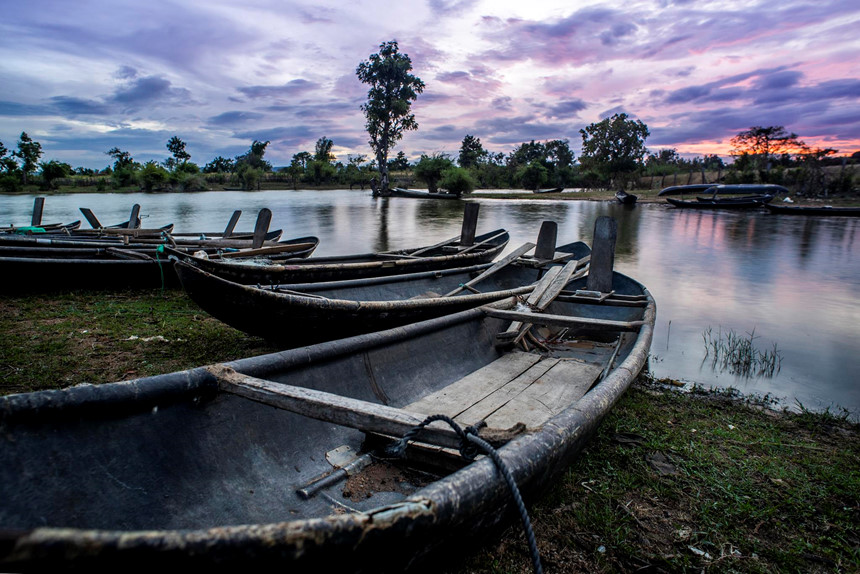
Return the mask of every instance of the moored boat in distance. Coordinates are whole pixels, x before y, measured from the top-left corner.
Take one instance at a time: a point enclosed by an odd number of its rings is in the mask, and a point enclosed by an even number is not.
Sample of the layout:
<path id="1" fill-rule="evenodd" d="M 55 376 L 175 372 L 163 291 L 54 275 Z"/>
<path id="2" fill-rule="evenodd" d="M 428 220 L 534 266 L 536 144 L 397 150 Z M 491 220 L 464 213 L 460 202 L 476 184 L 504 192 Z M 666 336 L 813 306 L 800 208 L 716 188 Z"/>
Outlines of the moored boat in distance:
<path id="1" fill-rule="evenodd" d="M 667 202 L 677 208 L 700 209 L 731 209 L 735 210 L 746 209 L 753 209 L 762 207 L 774 199 L 772 195 L 757 195 L 739 198 L 715 198 L 697 197 L 695 201 L 682 200 L 669 197 L 665 198 Z"/>
<path id="2" fill-rule="evenodd" d="M 514 299 L 384 331 L 272 354 L 136 380 L 0 397 L 0 498 L 0 563 L 5 571 L 66 569 L 99 570 L 168 568 L 285 569 L 294 572 L 398 572 L 424 563 L 426 557 L 462 548 L 515 518 L 510 490 L 490 457 L 461 459 L 454 450 L 482 439 L 493 446 L 526 500 L 534 500 L 564 474 L 602 420 L 647 362 L 656 312 L 654 300 L 643 285 L 612 270 L 610 240 L 603 232 L 595 238 L 589 274 L 565 286 L 551 280 L 542 293 L 531 292 L 528 310 L 517 311 Z M 460 436 L 440 421 L 424 427 L 428 415 L 445 415 L 467 430 Z M 597 225 L 614 228 L 601 217 Z"/>
<path id="3" fill-rule="evenodd" d="M 398 197 L 422 199 L 456 200 L 461 199 L 461 195 L 441 191 L 439 192 L 431 193 L 428 191 L 414 190 L 396 187 L 389 190 L 389 196 L 394 197 Z"/>
<path id="4" fill-rule="evenodd" d="M 769 195 L 788 194 L 789 190 L 783 186 L 771 184 L 693 184 L 689 185 L 672 186 L 662 189 L 657 196 L 696 194 L 727 195 Z"/>
<path id="5" fill-rule="evenodd" d="M 638 196 L 634 194 L 630 194 L 622 190 L 616 192 L 615 196 L 618 202 L 624 205 L 632 205 L 636 203 L 638 199 Z"/>
<path id="6" fill-rule="evenodd" d="M 837 216 L 860 217 L 860 207 L 844 207 L 822 206 L 790 206 L 769 204 L 765 206 L 772 214 L 799 215 L 822 216 Z"/>
<path id="7" fill-rule="evenodd" d="M 564 188 L 565 187 L 554 187 L 556 188 L 537 189 L 533 190 L 533 193 L 539 194 L 550 193 L 559 193 L 563 192 Z"/>

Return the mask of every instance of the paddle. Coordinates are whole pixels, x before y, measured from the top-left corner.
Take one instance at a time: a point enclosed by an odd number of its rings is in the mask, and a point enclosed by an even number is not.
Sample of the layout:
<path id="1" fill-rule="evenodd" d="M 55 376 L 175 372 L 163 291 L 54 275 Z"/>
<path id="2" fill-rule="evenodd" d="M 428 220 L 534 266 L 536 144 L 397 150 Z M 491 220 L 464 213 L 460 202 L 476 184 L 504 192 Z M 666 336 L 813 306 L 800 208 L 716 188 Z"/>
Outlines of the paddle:
<path id="1" fill-rule="evenodd" d="M 497 262 L 492 266 L 473 279 L 450 292 L 442 296 L 445 297 L 450 297 L 460 292 L 465 289 L 469 289 L 474 285 L 482 281 L 513 262 L 536 246 L 532 243 L 525 243 L 510 254 Z"/>

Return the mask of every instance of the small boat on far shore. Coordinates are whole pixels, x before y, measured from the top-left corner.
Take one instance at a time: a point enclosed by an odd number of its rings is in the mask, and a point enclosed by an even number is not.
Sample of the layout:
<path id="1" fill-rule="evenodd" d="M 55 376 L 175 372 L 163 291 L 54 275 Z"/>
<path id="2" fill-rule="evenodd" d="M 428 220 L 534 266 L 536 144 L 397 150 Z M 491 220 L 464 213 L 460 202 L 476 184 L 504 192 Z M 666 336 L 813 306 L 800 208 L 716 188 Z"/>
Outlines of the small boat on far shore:
<path id="1" fill-rule="evenodd" d="M 548 193 L 559 193 L 563 191 L 565 187 L 554 187 L 556 188 L 538 189 L 533 190 L 533 193 L 539 194 Z"/>
<path id="2" fill-rule="evenodd" d="M 411 189 L 395 187 L 389 190 L 389 195 L 392 197 L 400 197 L 420 199 L 459 200 L 462 195 L 444 192 L 438 192 L 432 193 L 428 191 L 412 190 Z"/>
<path id="3" fill-rule="evenodd" d="M 615 195 L 618 202 L 624 205 L 634 205 L 638 201 L 638 195 L 630 194 L 620 189 Z"/>

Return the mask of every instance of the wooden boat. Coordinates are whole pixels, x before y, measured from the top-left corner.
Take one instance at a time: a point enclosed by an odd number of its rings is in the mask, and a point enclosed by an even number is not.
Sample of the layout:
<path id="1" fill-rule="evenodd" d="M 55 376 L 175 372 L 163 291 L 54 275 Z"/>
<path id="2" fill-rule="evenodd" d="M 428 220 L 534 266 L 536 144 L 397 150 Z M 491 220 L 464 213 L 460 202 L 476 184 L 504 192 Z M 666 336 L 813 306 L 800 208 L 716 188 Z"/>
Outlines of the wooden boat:
<path id="1" fill-rule="evenodd" d="M 788 189 L 782 186 L 771 184 L 693 184 L 691 185 L 671 186 L 663 189 L 657 194 L 660 196 L 694 194 L 731 195 L 774 195 L 790 193 Z"/>
<path id="2" fill-rule="evenodd" d="M 843 207 L 821 206 L 790 206 L 769 204 L 765 206 L 772 214 L 810 215 L 817 216 L 839 216 L 860 217 L 860 207 Z"/>
<path id="3" fill-rule="evenodd" d="M 36 235 L 55 234 L 63 234 L 67 235 L 81 227 L 81 220 L 76 220 L 68 223 L 61 223 L 41 224 L 37 226 L 22 226 L 18 227 L 14 226 L 0 227 L 0 234 Z"/>
<path id="4" fill-rule="evenodd" d="M 290 347 L 381 330 L 460 311 L 514 296 L 527 296 L 551 264 L 573 259 L 579 263 L 577 270 L 584 275 L 590 252 L 586 244 L 579 242 L 560 247 L 546 259 L 524 257 L 536 244 L 527 243 L 496 263 L 460 268 L 352 280 L 288 285 L 253 286 L 237 284 L 206 272 L 192 264 L 177 261 L 175 270 L 187 295 L 206 312 L 224 322 L 251 335 L 257 335 Z"/>
<path id="5" fill-rule="evenodd" d="M 509 235 L 503 228 L 476 237 L 471 245 L 463 245 L 456 237 L 434 245 L 417 248 L 377 253 L 310 258 L 273 264 L 264 264 L 211 260 L 168 249 L 168 253 L 183 261 L 188 262 L 209 273 L 236 283 L 248 285 L 294 284 L 385 276 L 468 266 L 491 261 L 503 251 L 509 240 Z"/>
<path id="6" fill-rule="evenodd" d="M 639 197 L 634 194 L 630 194 L 620 189 L 615 195 L 618 202 L 624 205 L 634 205 L 637 201 Z"/>
<path id="7" fill-rule="evenodd" d="M 85 246 L 64 247 L 58 240 L 42 240 L 57 243 L 49 248 L 44 243 L 25 246 L 0 246 L 0 275 L 7 279 L 0 283 L 0 292 L 9 293 L 58 291 L 80 289 L 108 290 L 123 289 L 145 289 L 163 287 L 180 287 L 172 262 L 168 258 L 163 246 L 142 244 L 131 246 L 96 244 Z M 315 237 L 301 237 L 283 241 L 257 249 L 238 249 L 218 247 L 207 256 L 212 260 L 256 262 L 260 264 L 292 260 L 287 257 L 300 258 L 309 256 L 320 241 Z M 207 252 L 206 247 L 171 247 L 171 253 L 184 253 Z"/>
<path id="8" fill-rule="evenodd" d="M 182 261 L 195 264 L 200 269 L 233 282 L 248 285 L 260 285 L 310 283 L 376 277 L 463 267 L 490 262 L 503 251 L 509 239 L 507 231 L 500 229 L 475 237 L 479 206 L 477 202 L 466 202 L 464 210 L 464 217 L 460 235 L 430 246 L 386 252 L 311 258 L 269 265 L 248 264 L 210 260 L 168 250 L 170 254 Z"/>
<path id="9" fill-rule="evenodd" d="M 461 199 L 462 195 L 444 192 L 439 192 L 433 193 L 422 191 L 396 187 L 389 190 L 389 196 L 394 197 L 398 197 L 422 199 L 455 200 Z"/>
<path id="10" fill-rule="evenodd" d="M 649 291 L 631 278 L 609 271 L 609 291 L 588 295 L 600 251 L 595 241 L 590 275 L 569 285 L 556 297 L 548 290 L 544 312 L 517 313 L 504 302 L 380 332 L 223 364 L 129 381 L 0 397 L 0 563 L 5 571 L 68 569 L 97 570 L 177 568 L 286 569 L 292 572 L 401 572 L 443 552 L 447 556 L 515 519 L 510 490 L 489 456 L 466 461 L 457 455 L 460 437 L 438 421 L 417 434 L 400 459 L 380 449 L 418 426 L 428 414 L 446 414 L 463 426 L 485 421 L 468 432 L 466 445 L 476 442 L 475 433 L 494 446 L 526 501 L 532 501 L 562 476 L 608 412 L 647 362 L 656 309 Z M 527 350 L 516 347 L 507 332 L 540 342 Z"/>
<path id="11" fill-rule="evenodd" d="M 667 197 L 665 201 L 678 208 L 705 209 L 753 209 L 762 207 L 772 200 L 774 196 L 766 195 L 752 196 L 744 198 L 698 198 L 694 201 L 688 201 Z"/>
<path id="12" fill-rule="evenodd" d="M 533 190 L 533 193 L 539 194 L 546 193 L 559 193 L 563 191 L 565 189 L 562 187 L 554 187 L 556 188 L 538 189 Z"/>

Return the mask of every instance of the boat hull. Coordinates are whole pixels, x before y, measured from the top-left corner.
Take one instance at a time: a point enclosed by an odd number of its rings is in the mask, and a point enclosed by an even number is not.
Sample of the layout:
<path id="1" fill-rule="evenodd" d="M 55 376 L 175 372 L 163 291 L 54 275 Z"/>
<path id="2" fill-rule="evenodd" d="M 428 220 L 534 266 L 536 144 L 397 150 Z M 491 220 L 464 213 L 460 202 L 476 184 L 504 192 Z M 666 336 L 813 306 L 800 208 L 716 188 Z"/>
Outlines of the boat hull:
<path id="1" fill-rule="evenodd" d="M 302 501 L 295 489 L 331 467 L 323 455 L 342 444 L 359 451 L 366 437 L 361 431 L 287 412 L 225 392 L 211 369 L 200 368 L 133 381 L 0 398 L 0 525 L 4 529 L 0 563 L 8 570 L 63 568 L 105 569 L 203 566 L 216 569 L 286 567 L 293 571 L 395 572 L 422 564 L 424 556 L 473 542 L 475 536 L 492 532 L 516 517 L 506 484 L 489 458 L 481 458 L 410 492 L 376 491 L 347 496 L 342 485 L 328 488 L 329 495 Z M 495 338 L 509 323 L 476 309 L 386 331 L 229 363 L 236 372 L 400 408 L 420 400 L 508 353 L 495 345 Z M 614 307 L 557 300 L 547 311 L 642 320 L 637 330 L 619 344 L 613 369 L 581 398 L 563 405 L 544 423 L 517 436 L 498 449 L 526 500 L 533 500 L 562 474 L 647 360 L 655 316 L 654 300 L 640 284 L 615 273 L 613 287 L 617 293 L 643 297 L 643 307 Z M 584 288 L 584 281 L 570 288 Z"/>

